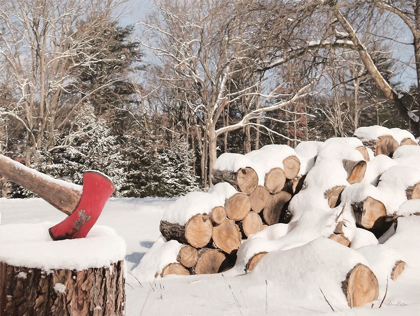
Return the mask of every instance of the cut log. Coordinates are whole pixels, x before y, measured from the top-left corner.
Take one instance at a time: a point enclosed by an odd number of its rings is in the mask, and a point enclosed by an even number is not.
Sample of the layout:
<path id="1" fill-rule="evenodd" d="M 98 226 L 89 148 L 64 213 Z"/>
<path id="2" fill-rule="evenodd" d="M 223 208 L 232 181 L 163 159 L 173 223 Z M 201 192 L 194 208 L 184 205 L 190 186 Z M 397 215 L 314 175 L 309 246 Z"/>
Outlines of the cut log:
<path id="1" fill-rule="evenodd" d="M 399 261 L 398 260 L 392 270 L 391 275 L 391 279 L 395 281 L 404 270 L 406 266 L 406 263 L 404 261 L 400 260 Z"/>
<path id="2" fill-rule="evenodd" d="M 241 235 L 240 230 L 233 220 L 225 220 L 223 223 L 217 226 L 213 227 L 213 243 L 215 247 L 223 251 L 228 254 L 230 254 L 239 248 L 241 244 Z"/>
<path id="3" fill-rule="evenodd" d="M 258 263 L 267 253 L 268 252 L 262 252 L 255 254 L 248 262 L 246 266 L 246 272 L 249 272 L 253 270 Z"/>
<path id="4" fill-rule="evenodd" d="M 329 239 L 333 240 L 347 247 L 350 245 L 350 241 L 345 235 L 343 229 L 344 222 L 342 221 L 338 223 L 333 233 L 329 237 Z"/>
<path id="5" fill-rule="evenodd" d="M 355 161 L 344 159 L 343 162 L 343 166 L 346 171 L 348 176 L 347 180 L 350 184 L 359 183 L 363 180 L 366 171 L 367 165 L 366 161 L 363 160 L 359 161 Z"/>
<path id="6" fill-rule="evenodd" d="M 187 245 L 181 248 L 177 256 L 177 261 L 187 268 L 192 268 L 197 262 L 198 257 L 198 253 L 197 249 L 191 246 Z"/>
<path id="7" fill-rule="evenodd" d="M 265 222 L 269 225 L 271 225 L 279 223 L 280 217 L 284 208 L 285 204 L 289 202 L 291 198 L 291 194 L 287 192 L 281 191 L 281 192 L 277 194 L 272 195 L 271 194 L 266 206 L 263 211 L 263 217 Z"/>
<path id="8" fill-rule="evenodd" d="M 357 203 L 352 204 L 353 209 L 355 216 L 357 225 L 366 229 L 380 229 L 383 225 L 385 223 L 385 219 L 387 214 L 386 209 L 383 203 L 371 197 L 367 197 L 363 202 Z"/>
<path id="9" fill-rule="evenodd" d="M 190 275 L 190 272 L 182 265 L 178 263 L 171 263 L 164 267 L 162 271 L 161 276 L 163 278 L 169 275 Z"/>
<path id="10" fill-rule="evenodd" d="M 45 271 L 41 269 L 16 266 L 0 263 L 0 315 L 125 315 L 125 285 L 123 261 L 112 264 L 108 267 L 94 268 L 79 271 L 64 269 L 51 270 Z"/>
<path id="11" fill-rule="evenodd" d="M 224 207 L 220 206 L 216 206 L 218 207 L 213 208 L 210 215 L 210 218 L 215 225 L 219 225 L 225 220 L 227 215 L 226 214 Z"/>
<path id="12" fill-rule="evenodd" d="M 253 168 L 248 167 L 240 169 L 236 172 L 229 171 L 225 170 L 221 170 L 213 169 L 212 172 L 212 183 L 216 184 L 220 182 L 227 182 L 231 184 L 237 190 L 246 194 L 251 194 L 258 184 L 258 176 Z"/>
<path id="13" fill-rule="evenodd" d="M 355 149 L 357 150 L 362 154 L 364 159 L 366 162 L 370 161 L 370 158 L 366 147 L 364 146 L 360 146 Z"/>
<path id="14" fill-rule="evenodd" d="M 195 266 L 192 270 L 194 274 L 212 274 L 216 273 L 221 272 L 221 268 L 223 263 L 226 259 L 226 255 L 216 249 L 203 248 L 199 251 L 198 256 L 197 264 Z"/>
<path id="15" fill-rule="evenodd" d="M 160 223 L 160 231 L 166 240 L 176 240 L 180 242 L 180 243 L 189 244 L 197 248 L 201 248 L 205 246 L 210 242 L 212 234 L 212 230 L 213 226 L 210 219 L 206 215 L 198 214 L 189 219 L 189 221 L 184 225 L 180 225 L 176 223 L 172 223 L 162 220 Z"/>
<path id="16" fill-rule="evenodd" d="M 283 188 L 285 184 L 286 180 L 286 176 L 283 169 L 281 168 L 272 168 L 265 176 L 265 180 L 264 184 L 265 186 L 271 194 L 275 194 L 280 192 Z"/>
<path id="17" fill-rule="evenodd" d="M 407 199 L 420 199 L 420 183 L 418 183 L 413 186 L 409 186 L 406 190 L 406 193 Z"/>
<path id="18" fill-rule="evenodd" d="M 376 146 L 375 155 L 378 155 L 382 154 L 391 157 L 395 151 L 399 146 L 399 143 L 390 135 L 384 135 L 386 136 L 381 136 L 377 142 L 376 141 Z"/>
<path id="19" fill-rule="evenodd" d="M 410 138 L 405 138 L 401 141 L 400 146 L 409 145 L 413 145 L 418 146 L 418 143 L 417 143 L 413 140 Z"/>
<path id="20" fill-rule="evenodd" d="M 269 198 L 270 194 L 266 187 L 260 186 L 258 186 L 251 194 L 249 197 L 251 208 L 255 213 L 259 213 L 262 211 L 266 204 Z"/>
<path id="21" fill-rule="evenodd" d="M 340 204 L 341 202 L 341 195 L 346 186 L 336 186 L 331 189 L 327 190 L 324 194 L 324 198 L 328 200 L 328 204 L 330 208 L 334 208 Z"/>
<path id="22" fill-rule="evenodd" d="M 256 213 L 252 211 L 247 214 L 247 216 L 241 221 L 240 226 L 242 231 L 245 236 L 247 237 L 260 231 L 263 229 L 263 225 L 261 217 Z"/>
<path id="23" fill-rule="evenodd" d="M 304 183 L 306 176 L 307 175 L 302 175 L 304 176 L 298 177 L 292 180 L 292 192 L 294 195 L 299 193 L 303 188 L 304 187 Z"/>
<path id="24" fill-rule="evenodd" d="M 242 193 L 239 193 L 235 194 L 227 200 L 225 207 L 225 212 L 226 210 L 227 217 L 235 221 L 239 221 L 243 219 L 248 214 L 251 209 L 251 205 L 250 200 L 248 196 Z"/>
<path id="25" fill-rule="evenodd" d="M 300 160 L 295 156 L 289 156 L 283 160 L 283 165 L 284 173 L 287 179 L 293 179 L 298 176 L 298 175 L 300 168 Z"/>
<path id="26" fill-rule="evenodd" d="M 359 307 L 371 302 L 377 299 L 379 294 L 379 286 L 378 281 L 376 277 L 372 271 L 366 266 L 362 264 L 357 264 L 347 275 L 345 280 L 342 283 L 342 289 L 347 299 L 348 304 L 351 308 L 355 307 Z"/>

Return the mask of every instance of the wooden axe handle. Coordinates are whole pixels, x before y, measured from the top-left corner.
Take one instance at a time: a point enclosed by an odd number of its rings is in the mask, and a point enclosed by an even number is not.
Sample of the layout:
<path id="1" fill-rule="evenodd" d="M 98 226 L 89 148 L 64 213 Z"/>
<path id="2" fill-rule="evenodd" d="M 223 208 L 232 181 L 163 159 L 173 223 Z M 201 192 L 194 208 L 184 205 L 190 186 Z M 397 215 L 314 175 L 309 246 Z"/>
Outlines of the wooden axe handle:
<path id="1" fill-rule="evenodd" d="M 58 209 L 68 215 L 72 214 L 76 208 L 81 198 L 82 192 L 82 187 L 77 185 L 60 180 L 55 179 L 49 176 L 27 167 L 7 157 L 0 154 L 0 174 L 10 180 L 33 192 Z"/>

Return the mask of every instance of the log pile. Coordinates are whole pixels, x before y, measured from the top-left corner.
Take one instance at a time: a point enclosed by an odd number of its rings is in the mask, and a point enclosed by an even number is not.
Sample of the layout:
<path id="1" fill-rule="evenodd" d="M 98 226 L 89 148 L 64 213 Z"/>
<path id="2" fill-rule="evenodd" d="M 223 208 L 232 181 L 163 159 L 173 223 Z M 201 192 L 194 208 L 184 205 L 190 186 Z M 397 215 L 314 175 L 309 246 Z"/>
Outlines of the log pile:
<path id="1" fill-rule="evenodd" d="M 388 250 L 380 249 L 390 259 L 386 262 L 375 262 L 366 252 L 367 247 L 374 249 L 373 253 L 389 238 L 399 218 L 418 214 L 409 202 L 420 198 L 420 165 L 412 163 L 420 160 L 420 148 L 412 135 L 403 130 L 374 127 L 357 130 L 355 134 L 358 138 L 336 138 L 323 142 L 303 142 L 295 149 L 282 145 L 271 145 L 245 155 L 233 154 L 224 154 L 220 156 L 213 171 L 214 188 L 206 194 L 218 201 L 209 204 L 207 209 L 194 211 L 183 221 L 163 219 L 159 227 L 166 241 L 175 240 L 181 244 L 176 260 L 167 264 L 160 273 L 162 277 L 171 274 L 203 274 L 220 272 L 235 265 L 234 270 L 249 273 L 259 267 L 259 262 L 271 260 L 270 253 L 298 248 L 320 238 L 328 239 L 367 258 L 358 262 L 346 272 L 341 288 L 350 307 L 359 306 L 378 298 L 379 284 L 384 280 L 376 278 L 377 271 L 386 271 L 391 280 L 396 280 L 405 268 L 406 262 L 398 252 L 388 256 Z M 188 195 L 176 201 L 189 206 Z"/>

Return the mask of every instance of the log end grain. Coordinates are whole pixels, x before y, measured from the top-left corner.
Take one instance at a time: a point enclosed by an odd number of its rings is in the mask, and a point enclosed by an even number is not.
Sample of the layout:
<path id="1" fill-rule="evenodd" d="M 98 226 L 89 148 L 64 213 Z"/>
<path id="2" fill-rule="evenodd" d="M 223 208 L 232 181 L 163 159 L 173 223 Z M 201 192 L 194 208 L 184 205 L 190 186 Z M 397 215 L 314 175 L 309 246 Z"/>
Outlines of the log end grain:
<path id="1" fill-rule="evenodd" d="M 283 167 L 285 175 L 287 179 L 293 179 L 298 176 L 300 170 L 300 166 L 301 164 L 299 158 L 295 156 L 289 156 L 283 160 Z"/>
<path id="2" fill-rule="evenodd" d="M 251 205 L 250 200 L 248 196 L 242 193 L 237 193 L 228 199 L 225 205 L 225 210 L 228 218 L 233 220 L 235 221 L 239 221 L 243 219 L 248 214 L 251 209 Z"/>
<path id="3" fill-rule="evenodd" d="M 244 193 L 249 195 L 250 194 L 254 191 L 257 186 L 259 181 L 258 176 L 256 172 L 253 168 L 247 167 L 248 168 L 243 168 L 237 171 L 237 185 L 240 191 Z"/>
<path id="4" fill-rule="evenodd" d="M 336 186 L 331 189 L 327 190 L 324 194 L 324 198 L 328 200 L 328 204 L 330 208 L 334 208 L 340 204 L 341 202 L 341 195 L 346 186 Z"/>
<path id="5" fill-rule="evenodd" d="M 401 141 L 400 146 L 409 145 L 413 145 L 418 146 L 418 143 L 416 142 L 410 138 L 405 138 Z"/>
<path id="6" fill-rule="evenodd" d="M 399 143 L 390 135 L 385 135 L 378 138 L 380 139 L 376 142 L 375 151 L 375 155 L 379 155 L 382 154 L 391 157 L 395 151 L 399 146 Z"/>
<path id="7" fill-rule="evenodd" d="M 252 271 L 259 262 L 267 253 L 268 252 L 260 252 L 251 257 L 251 258 L 248 262 L 246 266 L 246 272 L 248 272 Z"/>
<path id="8" fill-rule="evenodd" d="M 220 225 L 226 218 L 226 212 L 223 206 L 218 206 L 214 208 L 213 208 L 210 214 L 210 218 L 214 225 Z"/>
<path id="9" fill-rule="evenodd" d="M 371 302 L 377 299 L 379 294 L 379 286 L 378 281 L 376 277 L 372 271 L 366 266 L 362 264 L 357 264 L 347 275 L 345 280 L 342 283 L 342 290 L 346 296 L 348 305 L 352 308 L 355 307 L 359 307 Z"/>
<path id="10" fill-rule="evenodd" d="M 189 219 L 185 226 L 185 238 L 190 245 L 197 248 L 201 248 L 207 245 L 210 241 L 212 236 L 212 232 L 213 226 L 211 220 L 207 218 L 201 214 L 197 214 Z"/>
<path id="11" fill-rule="evenodd" d="M 221 272 L 221 268 L 223 263 L 226 259 L 226 255 L 216 249 L 203 248 L 199 251 L 197 263 L 193 269 L 193 274 L 212 274 L 216 273 Z"/>
<path id="12" fill-rule="evenodd" d="M 247 216 L 242 220 L 241 225 L 241 226 L 243 234 L 247 237 L 260 231 L 263 229 L 263 225 L 261 217 L 256 213 L 252 211 L 247 214 Z"/>
<path id="13" fill-rule="evenodd" d="M 270 195 L 270 197 L 268 201 L 266 206 L 263 211 L 263 217 L 265 222 L 269 225 L 273 225 L 279 223 L 280 218 L 283 211 L 284 211 L 285 205 L 289 202 L 292 197 L 290 193 L 283 191 L 279 193 L 274 195 Z"/>
<path id="14" fill-rule="evenodd" d="M 370 161 L 370 158 L 366 147 L 364 146 L 360 146 L 355 149 L 357 150 L 361 153 L 363 157 L 366 162 Z"/>
<path id="15" fill-rule="evenodd" d="M 215 247 L 223 251 L 228 254 L 230 254 L 239 248 L 241 244 L 241 235 L 240 230 L 233 220 L 225 220 L 223 223 L 217 226 L 213 227 L 213 243 Z"/>
<path id="16" fill-rule="evenodd" d="M 161 273 L 161 277 L 163 278 L 169 275 L 190 275 L 190 272 L 182 265 L 178 263 L 171 263 L 164 267 L 164 268 Z"/>
<path id="17" fill-rule="evenodd" d="M 283 188 L 285 184 L 286 180 L 286 176 L 283 169 L 281 168 L 273 168 L 265 175 L 265 179 L 264 184 L 265 186 L 271 194 L 275 194 L 280 192 Z"/>
<path id="18" fill-rule="evenodd" d="M 262 186 L 258 186 L 251 194 L 249 197 L 251 208 L 253 212 L 259 213 L 263 210 L 269 198 L 270 194 L 268 190 L 264 187 Z"/>
<path id="19" fill-rule="evenodd" d="M 197 249 L 191 246 L 187 245 L 184 245 L 180 250 L 177 256 L 177 261 L 187 268 L 192 268 L 197 262 L 198 257 L 198 253 Z"/>
<path id="20" fill-rule="evenodd" d="M 358 183 L 362 182 L 363 178 L 364 178 L 367 167 L 367 163 L 363 160 L 359 161 L 355 161 L 343 159 L 343 166 L 346 171 L 348 176 L 346 180 L 351 184 Z"/>
<path id="21" fill-rule="evenodd" d="M 392 270 L 391 275 L 391 279 L 395 281 L 404 270 L 406 266 L 406 263 L 404 261 L 400 260 L 396 262 Z"/>

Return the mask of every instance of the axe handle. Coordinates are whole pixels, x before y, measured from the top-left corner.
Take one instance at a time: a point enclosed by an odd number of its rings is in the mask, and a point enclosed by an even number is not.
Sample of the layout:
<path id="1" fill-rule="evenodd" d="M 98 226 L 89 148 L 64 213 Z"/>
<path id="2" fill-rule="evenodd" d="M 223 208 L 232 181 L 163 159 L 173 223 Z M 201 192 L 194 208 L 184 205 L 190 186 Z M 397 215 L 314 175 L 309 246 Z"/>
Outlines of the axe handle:
<path id="1" fill-rule="evenodd" d="M 75 210 L 81 198 L 82 192 L 82 187 L 60 180 L 55 179 L 49 176 L 27 167 L 5 156 L 0 154 L 0 174 L 10 180 L 35 193 L 55 207 L 69 216 Z"/>

